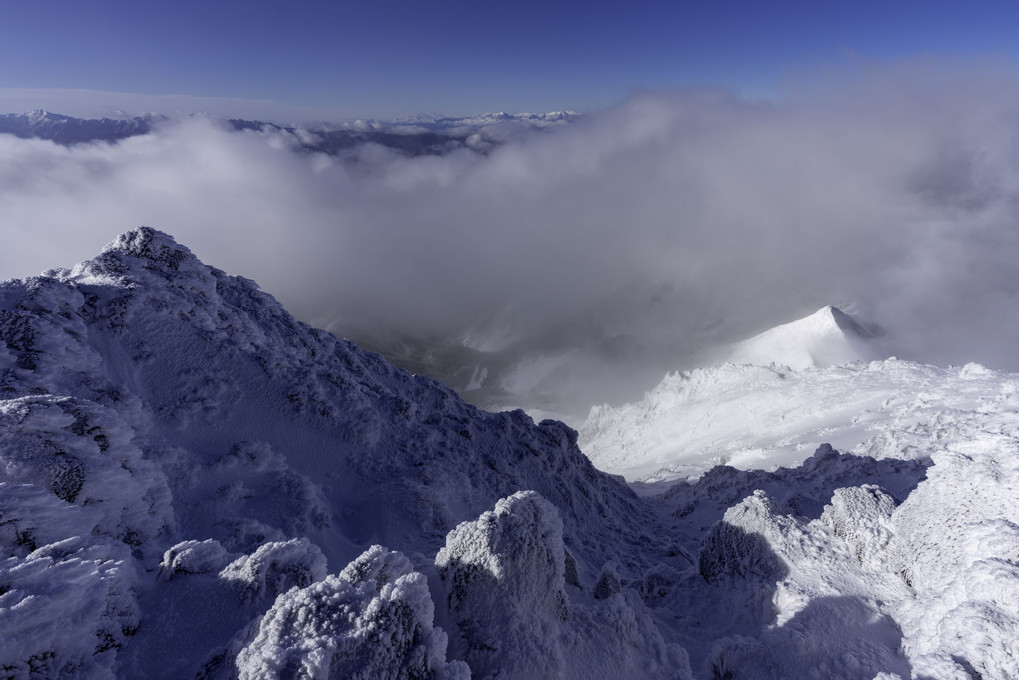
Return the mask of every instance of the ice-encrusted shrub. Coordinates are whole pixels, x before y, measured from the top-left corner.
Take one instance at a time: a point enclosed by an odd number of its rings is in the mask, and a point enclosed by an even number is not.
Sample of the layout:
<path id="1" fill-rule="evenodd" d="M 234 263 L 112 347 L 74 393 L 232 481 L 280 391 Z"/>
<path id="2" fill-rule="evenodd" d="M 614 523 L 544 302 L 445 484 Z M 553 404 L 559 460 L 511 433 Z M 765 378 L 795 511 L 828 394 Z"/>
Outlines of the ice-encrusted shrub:
<path id="1" fill-rule="evenodd" d="M 770 547 L 768 540 L 761 532 L 779 519 L 771 501 L 763 491 L 757 491 L 725 512 L 724 518 L 713 526 L 702 541 L 699 557 L 699 571 L 709 584 L 725 579 L 755 577 L 768 581 L 778 580 L 787 572 L 785 565 Z"/>
<path id="2" fill-rule="evenodd" d="M 250 555 L 238 558 L 221 570 L 219 577 L 236 582 L 242 591 L 242 598 L 249 602 L 256 599 L 275 596 L 294 586 L 303 587 L 326 577 L 326 559 L 319 548 L 304 537 L 287 541 L 266 543 Z"/>
<path id="3" fill-rule="evenodd" d="M 160 566 L 160 578 L 164 580 L 170 580 L 180 573 L 189 574 L 207 573 L 223 569 L 230 561 L 229 555 L 219 542 L 213 539 L 203 541 L 191 540 L 181 542 L 166 550 Z"/>
<path id="4" fill-rule="evenodd" d="M 597 599 L 605 599 L 616 593 L 621 592 L 621 584 L 617 569 L 617 564 L 613 561 L 608 561 L 602 568 L 595 586 L 593 590 L 593 596 Z"/>
<path id="5" fill-rule="evenodd" d="M 895 506 L 894 499 L 876 485 L 864 485 L 859 487 L 843 488 L 835 491 L 830 504 L 825 507 L 820 520 L 830 529 L 832 533 L 846 541 L 855 556 L 861 563 L 874 564 L 885 561 L 884 555 L 892 538 L 891 519 Z"/>
<path id="6" fill-rule="evenodd" d="M 742 679 L 751 680 L 777 680 L 782 676 L 772 660 L 770 650 L 758 639 L 736 635 L 715 641 L 705 661 L 705 672 L 710 671 L 712 680 L 737 680 Z"/>
<path id="7" fill-rule="evenodd" d="M 569 618 L 564 587 L 564 553 L 561 521 L 555 507 L 534 491 L 522 491 L 497 502 L 494 511 L 486 511 L 475 521 L 462 523 L 448 534 L 445 546 L 438 553 L 435 560 L 445 587 L 451 616 L 458 628 L 452 648 L 466 659 L 477 677 L 504 674 L 508 677 L 526 677 L 525 668 L 547 673 L 562 666 L 557 626 Z"/>
<path id="8" fill-rule="evenodd" d="M 406 556 L 374 545 L 338 575 L 332 575 L 305 588 L 295 588 L 280 596 L 258 624 L 257 632 L 238 655 L 236 662 L 240 680 L 272 680 L 288 678 L 363 680 L 470 680 L 470 669 L 462 662 L 445 660 L 447 636 L 441 629 L 433 627 L 434 608 L 424 575 L 412 570 Z"/>
<path id="9" fill-rule="evenodd" d="M 689 660 L 685 650 L 664 640 L 636 591 L 620 589 L 616 563 L 610 561 L 602 570 L 603 580 L 614 582 L 604 586 L 604 598 L 568 604 L 565 586 L 567 569 L 561 522 L 556 507 L 534 491 L 522 491 L 497 502 L 493 511 L 483 512 L 476 521 L 462 523 L 447 535 L 446 545 L 437 554 L 436 563 L 447 597 L 448 615 L 457 629 L 451 632 L 450 655 L 466 659 L 475 678 L 525 679 L 553 677 L 568 680 L 647 678 L 651 679 L 690 680 Z"/>

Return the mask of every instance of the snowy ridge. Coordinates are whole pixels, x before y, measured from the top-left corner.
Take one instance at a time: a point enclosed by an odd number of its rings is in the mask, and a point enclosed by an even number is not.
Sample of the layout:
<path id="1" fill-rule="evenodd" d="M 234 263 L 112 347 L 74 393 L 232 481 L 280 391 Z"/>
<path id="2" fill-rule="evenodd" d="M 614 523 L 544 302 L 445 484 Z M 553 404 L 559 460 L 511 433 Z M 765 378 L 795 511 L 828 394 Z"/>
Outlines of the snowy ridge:
<path id="1" fill-rule="evenodd" d="M 670 475 L 699 471 L 699 481 L 643 489 L 643 497 L 592 466 L 577 446 L 577 432 L 550 420 L 536 425 L 524 412 L 479 412 L 437 382 L 408 374 L 342 340 L 297 322 L 254 283 L 207 266 L 166 234 L 142 227 L 115 240 L 100 255 L 73 268 L 0 285 L 0 671 L 12 678 L 497 678 L 950 678 L 1019 676 L 1014 640 L 1019 632 L 1019 516 L 1013 493 L 1019 482 L 1019 378 L 970 365 L 959 371 L 891 361 L 800 371 L 734 365 L 677 375 L 633 428 L 648 428 L 661 413 L 702 400 L 701 415 L 725 424 L 710 403 L 828 402 L 788 431 L 762 429 L 759 438 L 785 441 L 796 431 L 838 435 L 838 423 L 866 437 L 850 454 L 800 441 L 795 465 L 766 471 L 717 466 L 708 457 L 682 463 Z M 720 450 L 734 450 L 735 416 L 726 443 Z M 773 409 L 759 423 L 784 422 Z"/>

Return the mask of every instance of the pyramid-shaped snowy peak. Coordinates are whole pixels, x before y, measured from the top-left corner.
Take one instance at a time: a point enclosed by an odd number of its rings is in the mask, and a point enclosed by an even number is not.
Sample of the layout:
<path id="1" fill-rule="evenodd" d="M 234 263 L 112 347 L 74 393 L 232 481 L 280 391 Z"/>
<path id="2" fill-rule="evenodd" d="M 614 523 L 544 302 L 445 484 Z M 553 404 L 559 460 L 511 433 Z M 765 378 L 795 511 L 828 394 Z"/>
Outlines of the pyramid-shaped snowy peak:
<path id="1" fill-rule="evenodd" d="M 779 364 L 795 369 L 817 368 L 876 358 L 874 350 L 869 343 L 872 333 L 847 314 L 832 306 L 826 306 L 809 316 L 768 330 L 758 335 L 736 344 L 726 358 L 730 363 L 762 365 Z"/>

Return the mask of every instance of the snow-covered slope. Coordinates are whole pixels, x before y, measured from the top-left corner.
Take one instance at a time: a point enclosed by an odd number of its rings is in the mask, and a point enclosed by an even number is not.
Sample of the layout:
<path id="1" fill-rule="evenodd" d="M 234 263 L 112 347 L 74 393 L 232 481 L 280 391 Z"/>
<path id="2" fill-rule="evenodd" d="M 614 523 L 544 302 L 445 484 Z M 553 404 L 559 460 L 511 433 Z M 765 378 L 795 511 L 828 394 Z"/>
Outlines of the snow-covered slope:
<path id="1" fill-rule="evenodd" d="M 716 464 L 761 468 L 798 464 L 824 442 L 854 450 L 863 445 L 875 423 L 892 417 L 892 412 L 910 401 L 910 394 L 924 389 L 930 383 L 945 382 L 940 393 L 947 400 L 974 391 L 962 389 L 952 373 L 907 362 L 862 363 L 875 355 L 871 332 L 837 308 L 828 306 L 807 317 L 774 328 L 723 350 L 723 363 L 669 374 L 639 401 L 617 407 L 595 406 L 580 429 L 582 448 L 599 468 L 636 480 L 660 480 L 697 476 Z"/>
<path id="2" fill-rule="evenodd" d="M 844 454 L 822 445 L 798 467 L 753 472 L 723 466 L 644 498 L 594 467 L 576 446 L 576 433 L 558 422 L 535 423 L 523 412 L 488 414 L 469 406 L 441 384 L 402 371 L 342 340 L 297 322 L 252 282 L 209 267 L 165 234 L 144 227 L 119 237 L 92 261 L 0 286 L 0 668 L 12 678 L 791 678 L 1017 677 L 1019 513 L 1013 494 L 1019 480 L 1018 379 L 973 366 L 951 371 L 894 362 L 801 372 L 826 377 L 812 386 L 818 401 L 847 399 L 856 385 L 877 408 L 867 454 Z"/>
<path id="3" fill-rule="evenodd" d="M 945 369 L 893 359 L 798 371 L 783 368 L 731 364 L 670 374 L 641 401 L 616 408 L 596 407 L 581 429 L 580 446 L 599 468 L 635 480 L 650 481 L 694 477 L 721 463 L 747 469 L 763 469 L 800 464 L 822 443 L 829 443 L 841 450 L 880 456 L 912 457 L 926 455 L 926 441 L 912 442 L 906 434 L 918 423 L 952 410 L 967 412 L 998 408 L 996 399 L 1019 388 L 1019 376 L 989 371 L 973 364 L 961 369 Z M 1008 400 L 1002 403 L 1007 412 L 1013 405 Z"/>

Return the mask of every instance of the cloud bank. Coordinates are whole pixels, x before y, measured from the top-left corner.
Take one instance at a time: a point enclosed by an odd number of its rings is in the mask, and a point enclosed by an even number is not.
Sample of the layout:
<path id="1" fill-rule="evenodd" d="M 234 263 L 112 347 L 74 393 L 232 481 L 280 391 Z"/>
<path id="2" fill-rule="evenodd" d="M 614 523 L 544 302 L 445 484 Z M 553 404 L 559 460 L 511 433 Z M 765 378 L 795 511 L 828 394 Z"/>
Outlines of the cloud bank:
<path id="1" fill-rule="evenodd" d="M 706 343 L 748 335 L 830 303 L 846 305 L 887 329 L 886 343 L 899 356 L 944 364 L 975 361 L 1019 371 L 1019 213 L 1019 78 L 993 69 L 956 69 L 913 64 L 888 67 L 789 93 L 776 103 L 747 102 L 723 92 L 641 93 L 571 126 L 514 140 L 484 157 L 466 150 L 443 157 L 403 158 L 380 148 L 366 149 L 355 164 L 295 152 L 282 136 L 230 133 L 205 120 L 193 120 L 119 143 L 63 148 L 50 143 L 0 136 L 0 278 L 22 276 L 85 259 L 120 232 L 143 223 L 169 232 L 207 262 L 255 280 L 303 318 L 441 338 L 471 337 L 490 344 L 570 326 L 589 332 L 641 336 L 645 347 L 669 360 Z"/>

